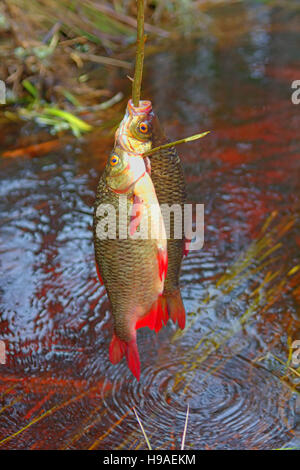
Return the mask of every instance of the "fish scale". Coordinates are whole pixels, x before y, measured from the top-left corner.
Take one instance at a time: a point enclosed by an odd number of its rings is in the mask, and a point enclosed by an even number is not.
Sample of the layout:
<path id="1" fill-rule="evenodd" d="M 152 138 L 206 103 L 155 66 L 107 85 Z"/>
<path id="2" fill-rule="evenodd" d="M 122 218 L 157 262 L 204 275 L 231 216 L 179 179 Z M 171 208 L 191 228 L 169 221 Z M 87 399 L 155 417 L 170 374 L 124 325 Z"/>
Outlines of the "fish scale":
<path id="1" fill-rule="evenodd" d="M 158 331 L 163 325 L 162 309 L 158 309 L 159 299 L 162 294 L 167 267 L 167 242 L 161 213 L 152 180 L 146 170 L 145 161 L 139 156 L 125 151 L 121 147 L 115 146 L 99 182 L 97 190 L 94 211 L 94 241 L 97 271 L 99 275 L 100 282 L 105 285 L 114 322 L 114 330 L 109 349 L 109 356 L 112 363 L 117 364 L 125 354 L 130 369 L 138 380 L 140 376 L 140 362 L 136 339 L 136 330 L 145 326 Z M 101 228 L 101 234 L 108 223 L 113 224 L 103 206 L 109 204 L 114 210 L 114 225 L 110 226 L 117 230 L 107 238 L 100 236 L 97 228 Z M 148 237 L 144 239 L 128 237 L 128 228 L 133 236 L 137 228 L 145 219 L 147 223 Z M 121 216 L 121 210 L 126 209 L 126 216 Z M 138 209 L 134 218 L 133 208 Z M 153 229 L 155 235 L 151 237 Z"/>
<path id="2" fill-rule="evenodd" d="M 159 121 L 153 109 L 151 101 L 140 101 L 139 106 L 135 107 L 129 99 L 124 117 L 115 135 L 115 142 L 128 151 L 135 150 L 141 157 L 150 150 L 169 142 Z M 151 169 L 151 177 L 159 204 L 166 204 L 170 206 L 174 204 L 180 204 L 182 211 L 182 221 L 184 221 L 183 207 L 186 201 L 186 193 L 184 176 L 181 161 L 175 148 L 171 147 L 167 149 L 161 149 L 148 157 Z M 180 290 L 179 282 L 182 259 L 187 250 L 182 226 L 181 239 L 175 239 L 172 233 L 174 228 L 174 216 L 171 212 L 170 223 L 170 236 L 168 240 L 168 269 L 165 281 L 165 288 L 161 302 L 161 306 L 169 317 L 182 329 L 185 327 L 185 311 Z"/>
<path id="3" fill-rule="evenodd" d="M 105 174 L 103 174 L 98 185 L 95 204 L 94 219 L 94 235 L 96 260 L 112 306 L 112 314 L 114 318 L 114 323 L 117 334 L 124 341 L 128 342 L 131 338 L 131 334 L 128 328 L 128 321 L 127 316 L 128 310 L 128 303 L 132 302 L 132 309 L 134 310 L 136 304 L 141 305 L 147 312 L 155 300 L 153 296 L 156 274 L 158 270 L 156 252 L 157 254 L 157 248 L 155 240 L 134 240 L 129 238 L 125 240 L 99 240 L 96 235 L 96 227 L 101 218 L 96 216 L 96 212 L 99 204 L 112 204 L 116 211 L 117 231 L 116 229 L 117 238 L 119 238 L 119 196 L 110 191 L 105 180 Z M 121 225 L 122 229 L 128 230 L 128 225 L 130 221 L 130 215 L 133 203 L 130 197 L 126 197 L 127 211 L 128 217 Z M 134 270 L 127 268 L 134 265 Z"/>
<path id="4" fill-rule="evenodd" d="M 119 221 L 119 197 L 111 191 L 113 185 L 115 189 L 122 190 L 123 185 L 122 180 L 132 170 L 130 165 L 123 168 L 124 176 L 117 172 L 107 186 L 107 166 L 100 180 L 97 190 L 94 218 L 94 235 L 96 260 L 98 271 L 106 288 L 111 305 L 112 314 L 114 319 L 114 333 L 110 347 L 110 360 L 114 363 L 119 362 L 125 353 L 129 367 L 135 376 L 139 379 L 140 369 L 139 355 L 137 350 L 135 329 L 147 326 L 157 332 L 167 323 L 169 316 L 182 330 L 185 325 L 185 311 L 181 295 L 179 283 L 181 264 L 184 252 L 185 242 L 182 224 L 179 240 L 174 238 L 174 213 L 170 213 L 170 237 L 163 241 L 157 230 L 157 221 L 162 222 L 160 209 L 155 216 L 156 240 L 140 240 L 134 239 L 118 240 L 98 240 L 96 234 L 96 227 L 98 222 L 97 207 L 102 203 L 109 203 L 115 207 L 117 218 L 117 228 Z M 115 135 L 115 148 L 133 157 L 132 164 L 135 169 L 143 167 L 143 177 L 134 184 L 135 200 L 150 204 L 171 206 L 175 204 L 180 206 L 182 223 L 186 198 L 186 192 L 182 165 L 175 148 L 163 149 L 144 159 L 144 153 L 168 141 L 149 101 L 142 101 L 137 109 L 130 99 L 124 116 Z M 127 194 L 127 220 L 123 221 L 126 232 L 131 220 L 132 198 Z M 139 223 L 139 217 L 134 220 L 135 230 Z"/>
<path id="5" fill-rule="evenodd" d="M 182 221 L 183 215 L 184 204 L 186 200 L 186 190 L 183 171 L 181 161 L 175 148 L 172 147 L 168 149 L 163 149 L 155 153 L 149 157 L 151 165 L 151 176 L 156 192 L 157 197 L 160 204 L 179 204 L 182 209 Z M 171 213 L 170 222 L 170 238 L 168 238 L 168 269 L 164 287 L 164 294 L 169 295 L 179 289 L 179 280 L 184 247 L 184 233 L 182 229 L 182 239 L 173 239 L 174 223 L 174 217 Z M 168 141 L 166 138 L 159 140 L 159 145 Z M 158 144 L 154 139 L 153 148 Z"/>

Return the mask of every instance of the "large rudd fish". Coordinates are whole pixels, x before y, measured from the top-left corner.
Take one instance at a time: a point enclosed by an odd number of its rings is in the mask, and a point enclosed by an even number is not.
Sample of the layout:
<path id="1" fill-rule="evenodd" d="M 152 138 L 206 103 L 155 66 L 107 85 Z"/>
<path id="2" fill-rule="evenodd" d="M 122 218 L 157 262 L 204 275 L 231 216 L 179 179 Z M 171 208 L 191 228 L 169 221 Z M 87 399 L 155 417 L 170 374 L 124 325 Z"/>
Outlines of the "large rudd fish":
<path id="1" fill-rule="evenodd" d="M 147 326 L 158 331 L 166 320 L 164 311 L 160 309 L 159 299 L 163 291 L 167 267 L 167 243 L 163 220 L 153 184 L 145 165 L 146 161 L 142 158 L 119 147 L 115 147 L 108 161 L 103 174 L 100 179 L 97 190 L 94 217 L 94 240 L 97 269 L 100 281 L 105 285 L 110 303 L 114 322 L 114 331 L 109 350 L 110 361 L 117 364 L 125 354 L 130 369 L 138 380 L 140 376 L 140 363 L 136 340 L 136 329 Z M 109 204 L 115 214 L 116 230 L 115 237 L 105 239 L 99 232 L 106 220 L 105 204 Z M 129 238 L 128 228 L 131 236 L 137 235 L 137 228 L 146 223 L 146 238 Z M 122 211 L 122 206 L 125 211 L 125 217 Z"/>
<path id="2" fill-rule="evenodd" d="M 183 255 L 187 254 L 189 241 L 185 240 L 183 227 L 184 213 L 184 204 L 186 200 L 186 191 L 182 164 L 175 148 L 170 148 L 161 150 L 149 156 L 151 171 L 151 176 L 155 189 L 159 204 L 168 206 L 177 205 L 181 213 L 181 236 L 177 239 L 174 234 L 175 222 L 174 213 L 170 212 L 170 230 L 167 244 L 168 254 L 168 269 L 163 294 L 160 299 L 161 307 L 182 330 L 185 325 L 185 311 L 181 296 L 179 280 Z M 157 117 L 154 112 L 150 101 L 140 101 L 138 108 L 133 106 L 132 100 L 129 100 L 124 117 L 116 132 L 115 140 L 116 144 L 127 151 L 143 154 L 152 148 L 160 146 L 168 142 L 166 137 Z"/>

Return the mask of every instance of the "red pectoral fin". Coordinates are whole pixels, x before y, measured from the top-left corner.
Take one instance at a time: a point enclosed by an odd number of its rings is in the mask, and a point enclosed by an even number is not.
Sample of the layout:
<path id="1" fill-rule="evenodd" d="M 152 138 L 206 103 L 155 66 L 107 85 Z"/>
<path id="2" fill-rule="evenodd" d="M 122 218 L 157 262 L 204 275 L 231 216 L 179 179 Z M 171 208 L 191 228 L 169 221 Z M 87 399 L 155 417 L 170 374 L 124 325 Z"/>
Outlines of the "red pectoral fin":
<path id="1" fill-rule="evenodd" d="M 131 217 L 130 218 L 130 235 L 132 236 L 136 231 L 141 221 L 143 213 L 143 202 L 141 198 L 138 197 L 140 196 L 134 195 Z"/>
<path id="2" fill-rule="evenodd" d="M 165 279 L 167 274 L 168 262 L 167 250 L 163 248 L 159 248 L 158 251 L 157 259 L 158 259 L 159 274 L 160 278 L 161 281 Z"/>

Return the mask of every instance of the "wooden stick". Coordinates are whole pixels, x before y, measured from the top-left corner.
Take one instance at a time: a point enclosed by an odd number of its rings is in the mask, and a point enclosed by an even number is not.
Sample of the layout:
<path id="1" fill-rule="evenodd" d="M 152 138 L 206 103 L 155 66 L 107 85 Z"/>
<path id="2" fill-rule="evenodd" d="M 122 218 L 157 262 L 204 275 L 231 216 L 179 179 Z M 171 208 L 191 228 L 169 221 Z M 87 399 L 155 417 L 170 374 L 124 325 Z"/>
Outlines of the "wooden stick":
<path id="1" fill-rule="evenodd" d="M 143 71 L 144 53 L 144 44 L 145 40 L 144 31 L 144 0 L 137 0 L 137 42 L 136 57 L 134 78 L 132 88 L 132 100 L 135 107 L 139 106 L 141 91 L 142 75 Z"/>
<path id="2" fill-rule="evenodd" d="M 207 131 L 200 134 L 198 134 L 185 138 L 169 143 L 153 148 L 143 154 L 143 157 L 145 157 L 157 152 L 157 151 L 171 147 L 184 143 L 199 139 L 205 137 L 211 131 Z"/>

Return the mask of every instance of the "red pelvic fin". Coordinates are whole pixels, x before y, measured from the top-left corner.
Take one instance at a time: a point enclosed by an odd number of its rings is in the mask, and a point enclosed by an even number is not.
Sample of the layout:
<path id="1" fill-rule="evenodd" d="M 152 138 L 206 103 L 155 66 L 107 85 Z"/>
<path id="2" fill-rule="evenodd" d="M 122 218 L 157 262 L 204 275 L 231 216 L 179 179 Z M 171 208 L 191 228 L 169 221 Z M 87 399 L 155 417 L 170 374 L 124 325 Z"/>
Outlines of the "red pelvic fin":
<path id="1" fill-rule="evenodd" d="M 171 295 L 166 296 L 168 312 L 170 317 L 174 323 L 178 322 L 178 325 L 180 329 L 184 329 L 185 325 L 185 310 L 181 296 L 180 290 L 177 291 Z"/>
<path id="2" fill-rule="evenodd" d="M 165 279 L 167 274 L 168 262 L 167 251 L 168 250 L 159 248 L 157 257 L 158 259 L 159 273 L 160 279 L 161 281 Z"/>
<path id="3" fill-rule="evenodd" d="M 127 342 L 126 357 L 128 365 L 129 368 L 138 381 L 140 380 L 140 363 L 139 354 L 136 341 L 136 338 L 133 338 L 128 344 Z"/>
<path id="4" fill-rule="evenodd" d="M 136 323 L 136 330 L 144 327 L 148 327 L 152 330 L 156 329 L 155 328 L 156 322 L 157 309 L 158 307 L 158 303 L 156 300 L 152 305 L 149 311 L 143 318 L 139 319 Z"/>
<path id="5" fill-rule="evenodd" d="M 101 276 L 97 262 L 96 263 L 96 267 L 97 273 L 99 280 L 99 281 L 101 285 L 105 284 L 103 282 L 103 280 Z"/>
<path id="6" fill-rule="evenodd" d="M 186 238 L 184 239 L 183 250 L 183 255 L 186 256 L 188 255 L 190 248 L 191 240 Z"/>
<path id="7" fill-rule="evenodd" d="M 156 319 L 155 330 L 156 334 L 161 328 L 167 324 L 168 318 L 167 302 L 165 297 L 162 294 L 158 299 L 158 305 Z"/>
<path id="8" fill-rule="evenodd" d="M 109 348 L 109 358 L 112 364 L 117 364 L 123 357 L 125 353 L 127 346 L 127 344 L 116 336 L 114 333 Z"/>
<path id="9" fill-rule="evenodd" d="M 130 221 L 130 233 L 131 237 L 136 231 L 141 221 L 143 212 L 143 202 L 141 198 L 140 198 L 136 195 L 134 195 L 132 210 Z"/>

